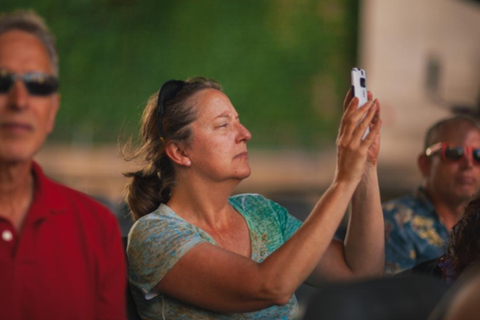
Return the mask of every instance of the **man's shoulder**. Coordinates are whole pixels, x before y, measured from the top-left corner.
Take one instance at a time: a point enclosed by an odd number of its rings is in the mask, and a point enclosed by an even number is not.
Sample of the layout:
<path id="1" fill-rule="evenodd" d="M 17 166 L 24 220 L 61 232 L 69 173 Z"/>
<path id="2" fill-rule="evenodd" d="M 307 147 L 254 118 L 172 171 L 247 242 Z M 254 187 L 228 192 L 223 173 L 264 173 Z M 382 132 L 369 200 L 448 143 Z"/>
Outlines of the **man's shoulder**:
<path id="1" fill-rule="evenodd" d="M 58 182 L 51 180 L 49 185 L 54 193 L 59 195 L 63 195 L 65 200 L 71 203 L 80 204 L 83 206 L 91 206 L 96 207 L 100 209 L 109 211 L 106 205 L 102 204 L 101 202 L 82 192 L 74 189 Z"/>
<path id="2" fill-rule="evenodd" d="M 428 210 L 432 209 L 432 206 L 426 195 L 424 190 L 419 187 L 410 193 L 388 201 L 382 203 L 382 208 L 385 215 L 392 212 L 407 210 L 420 211 Z"/>
<path id="3" fill-rule="evenodd" d="M 55 208 L 66 213 L 76 215 L 83 219 L 103 220 L 103 223 L 116 223 L 116 217 L 108 207 L 90 196 L 80 191 L 79 191 L 55 181 L 47 177 L 47 180 L 44 186 L 46 190 L 45 193 L 49 199 L 49 202 L 54 204 Z"/>
<path id="4" fill-rule="evenodd" d="M 412 195 L 414 194 L 406 194 L 401 196 L 387 201 L 383 203 L 382 202 L 382 207 L 384 210 L 388 210 L 391 208 L 401 206 L 406 206 L 411 207 L 415 205 L 416 198 Z"/>

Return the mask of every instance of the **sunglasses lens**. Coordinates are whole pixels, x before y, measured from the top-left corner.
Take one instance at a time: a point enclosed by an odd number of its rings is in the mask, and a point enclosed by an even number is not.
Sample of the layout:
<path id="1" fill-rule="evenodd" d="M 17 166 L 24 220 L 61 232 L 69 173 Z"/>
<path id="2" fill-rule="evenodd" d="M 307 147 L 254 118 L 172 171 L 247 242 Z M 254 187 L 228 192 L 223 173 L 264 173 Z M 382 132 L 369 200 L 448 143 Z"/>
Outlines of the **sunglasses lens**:
<path id="1" fill-rule="evenodd" d="M 51 94 L 55 92 L 58 88 L 58 81 L 54 77 L 50 76 L 46 76 L 42 74 L 31 74 L 25 77 L 24 82 L 30 94 L 40 96 L 46 96 Z"/>
<path id="2" fill-rule="evenodd" d="M 446 146 L 444 154 L 446 159 L 450 160 L 455 161 L 459 160 L 463 158 L 465 152 L 463 147 L 461 146 Z"/>
<path id="3" fill-rule="evenodd" d="M 475 148 L 472 151 L 472 155 L 475 162 L 480 163 L 480 148 Z"/>
<path id="4" fill-rule="evenodd" d="M 7 93 L 10 89 L 11 86 L 13 82 L 11 75 L 10 75 L 6 73 L 0 72 L 0 93 Z"/>

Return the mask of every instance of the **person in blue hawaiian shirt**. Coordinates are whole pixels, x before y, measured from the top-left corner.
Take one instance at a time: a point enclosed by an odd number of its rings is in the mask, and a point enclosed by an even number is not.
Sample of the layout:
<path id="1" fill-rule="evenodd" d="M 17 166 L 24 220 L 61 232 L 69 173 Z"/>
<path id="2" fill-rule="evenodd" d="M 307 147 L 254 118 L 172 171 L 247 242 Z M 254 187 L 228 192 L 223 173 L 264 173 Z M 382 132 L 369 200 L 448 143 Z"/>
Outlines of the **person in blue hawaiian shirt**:
<path id="1" fill-rule="evenodd" d="M 411 194 L 384 203 L 383 208 L 385 223 L 386 245 L 386 256 L 385 275 L 392 275 L 414 266 L 419 263 L 439 257 L 445 253 L 450 231 L 462 215 L 467 204 L 480 190 L 480 129 L 478 123 L 470 117 L 461 115 L 441 120 L 429 128 L 426 134 L 424 144 L 424 152 L 418 156 L 418 165 L 423 177 L 422 184 Z"/>
<path id="2" fill-rule="evenodd" d="M 127 250 L 129 262 L 129 279 L 140 316 L 145 319 L 290 319 L 298 316 L 298 305 L 294 292 L 305 281 L 314 285 L 328 280 L 379 276 L 383 274 L 384 254 L 384 229 L 377 175 L 377 161 L 380 139 L 379 103 L 370 96 L 366 104 L 357 109 L 358 99 L 348 94 L 344 104 L 345 111 L 341 122 L 337 143 L 337 167 L 334 180 L 303 224 L 276 203 L 257 194 L 231 195 L 235 187 L 251 173 L 246 143 L 251 139 L 251 133 L 241 124 L 235 108 L 216 82 L 203 78 L 195 78 L 185 81 L 173 80 L 166 82 L 148 101 L 142 119 L 142 143 L 133 158 L 144 160 L 144 166 L 139 170 L 126 174 L 130 179 L 127 189 L 126 199 L 136 221 L 129 234 Z M 352 215 L 345 243 L 333 240 L 333 236 L 349 204 L 352 199 Z M 366 138 L 361 139 L 368 126 L 371 132 Z"/>

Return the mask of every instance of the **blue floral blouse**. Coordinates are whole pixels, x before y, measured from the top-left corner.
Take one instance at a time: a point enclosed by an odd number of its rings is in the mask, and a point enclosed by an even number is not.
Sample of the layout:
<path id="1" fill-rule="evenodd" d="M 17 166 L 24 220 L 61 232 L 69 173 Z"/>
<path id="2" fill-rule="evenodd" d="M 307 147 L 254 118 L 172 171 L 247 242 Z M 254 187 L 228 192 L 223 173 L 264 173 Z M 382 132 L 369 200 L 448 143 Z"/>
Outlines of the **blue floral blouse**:
<path id="1" fill-rule="evenodd" d="M 294 294 L 285 306 L 275 306 L 255 312 L 238 314 L 225 314 L 213 312 L 187 304 L 155 291 L 154 288 L 165 275 L 179 260 L 182 256 L 197 244 L 206 242 L 217 245 L 214 239 L 201 229 L 189 223 L 181 218 L 163 203 L 157 210 L 139 219 L 133 226 L 129 234 L 127 253 L 129 261 L 129 279 L 134 297 L 140 316 L 144 319 L 291 319 L 296 317 L 298 313 L 298 304 Z M 228 198 L 230 203 L 245 219 L 250 232 L 252 251 L 251 260 L 261 262 L 290 238 L 300 226 L 301 222 L 292 216 L 280 205 L 257 194 L 242 194 Z"/>

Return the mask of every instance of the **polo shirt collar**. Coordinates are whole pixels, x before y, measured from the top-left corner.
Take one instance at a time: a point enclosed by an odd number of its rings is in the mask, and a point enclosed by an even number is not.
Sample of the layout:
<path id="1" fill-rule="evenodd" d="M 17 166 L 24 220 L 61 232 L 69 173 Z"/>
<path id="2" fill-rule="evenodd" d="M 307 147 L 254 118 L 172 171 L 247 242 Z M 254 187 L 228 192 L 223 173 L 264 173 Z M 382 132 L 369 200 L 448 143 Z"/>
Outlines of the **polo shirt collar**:
<path id="1" fill-rule="evenodd" d="M 32 170 L 35 180 L 35 189 L 32 204 L 29 210 L 28 218 L 27 219 L 33 222 L 45 219 L 53 215 L 60 214 L 66 212 L 67 204 L 62 192 L 58 192 L 59 188 L 59 185 L 50 180 L 43 172 L 40 166 L 36 162 L 32 162 Z"/>

